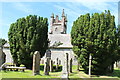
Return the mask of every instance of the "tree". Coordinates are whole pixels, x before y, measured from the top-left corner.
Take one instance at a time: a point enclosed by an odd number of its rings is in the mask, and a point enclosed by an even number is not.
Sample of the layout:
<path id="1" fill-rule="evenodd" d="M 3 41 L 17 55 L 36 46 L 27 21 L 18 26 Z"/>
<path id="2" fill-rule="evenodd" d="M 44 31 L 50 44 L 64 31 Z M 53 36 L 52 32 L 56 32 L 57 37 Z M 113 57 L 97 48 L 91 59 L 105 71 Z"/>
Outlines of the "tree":
<path id="1" fill-rule="evenodd" d="M 84 69 L 85 69 L 86 73 L 88 73 L 89 60 L 89 56 L 91 53 L 92 57 L 92 74 L 104 74 L 108 72 L 112 72 L 113 70 L 113 65 L 117 58 L 117 54 L 118 46 L 117 41 L 119 41 L 118 36 L 117 38 L 118 33 L 117 32 L 117 28 L 115 26 L 115 22 L 114 18 L 116 18 L 112 15 L 111 14 L 109 10 L 107 11 L 104 12 L 106 13 L 100 13 L 102 14 L 96 13 L 95 13 L 90 16 L 90 14 L 82 15 L 75 21 L 74 22 L 72 27 L 71 36 L 72 39 L 71 42 L 73 46 L 73 50 L 76 55 L 77 55 L 79 59 L 78 59 Z"/>
<path id="2" fill-rule="evenodd" d="M 42 58 L 43 55 L 44 57 L 45 52 L 48 47 L 48 22 L 47 18 L 39 17 L 41 16 L 37 17 L 36 15 L 29 15 L 29 16 L 18 19 L 16 22 L 11 24 L 10 27 L 8 34 L 9 39 L 10 49 L 12 55 L 15 63 L 18 65 L 23 64 L 28 68 L 32 68 L 32 58 L 33 54 L 35 51 L 39 51 Z"/>
<path id="3" fill-rule="evenodd" d="M 4 39 L 0 38 L 0 45 L 3 45 L 8 42 Z"/>

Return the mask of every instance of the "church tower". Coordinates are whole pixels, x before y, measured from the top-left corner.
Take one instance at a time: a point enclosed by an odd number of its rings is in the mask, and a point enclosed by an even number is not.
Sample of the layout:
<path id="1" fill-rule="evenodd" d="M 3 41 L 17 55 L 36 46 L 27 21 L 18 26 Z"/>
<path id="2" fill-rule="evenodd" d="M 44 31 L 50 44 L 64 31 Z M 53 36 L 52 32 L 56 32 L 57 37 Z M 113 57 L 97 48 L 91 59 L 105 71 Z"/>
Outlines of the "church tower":
<path id="1" fill-rule="evenodd" d="M 63 19 L 59 20 L 59 16 L 57 14 L 55 18 L 54 19 L 54 14 L 51 15 L 50 26 L 50 34 L 66 34 L 67 26 L 67 14 L 65 17 L 64 8 L 62 14 L 62 18 Z"/>

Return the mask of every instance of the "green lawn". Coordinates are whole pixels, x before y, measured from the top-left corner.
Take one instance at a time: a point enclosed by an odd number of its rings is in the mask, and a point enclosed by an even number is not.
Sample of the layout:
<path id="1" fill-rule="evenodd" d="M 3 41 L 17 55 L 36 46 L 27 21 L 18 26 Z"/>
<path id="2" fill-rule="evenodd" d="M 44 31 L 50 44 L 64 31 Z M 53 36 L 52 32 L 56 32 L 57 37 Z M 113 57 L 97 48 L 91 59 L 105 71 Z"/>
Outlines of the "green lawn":
<path id="1" fill-rule="evenodd" d="M 0 78 L 2 77 L 3 78 L 61 78 L 62 73 L 61 68 L 60 68 L 59 72 L 54 72 L 56 71 L 48 73 L 51 75 L 48 76 L 44 75 L 43 70 L 43 64 L 40 69 L 42 69 L 40 71 L 40 75 L 33 76 L 32 74 L 32 70 L 25 70 L 25 72 L 11 71 L 5 71 L 7 72 L 2 71 L 1 70 L 0 75 L 1 73 Z M 69 74 L 69 78 L 90 78 L 89 75 L 85 74 L 83 70 L 81 68 L 81 71 L 77 71 L 76 69 L 78 68 L 75 66 L 73 66 L 73 72 Z M 96 79 L 95 80 L 99 80 L 101 79 L 97 79 L 98 78 L 120 78 L 120 69 L 118 69 L 116 68 L 113 73 L 108 75 L 100 76 L 93 75 L 92 78 L 96 78 Z M 105 79 L 102 79 L 103 80 Z"/>

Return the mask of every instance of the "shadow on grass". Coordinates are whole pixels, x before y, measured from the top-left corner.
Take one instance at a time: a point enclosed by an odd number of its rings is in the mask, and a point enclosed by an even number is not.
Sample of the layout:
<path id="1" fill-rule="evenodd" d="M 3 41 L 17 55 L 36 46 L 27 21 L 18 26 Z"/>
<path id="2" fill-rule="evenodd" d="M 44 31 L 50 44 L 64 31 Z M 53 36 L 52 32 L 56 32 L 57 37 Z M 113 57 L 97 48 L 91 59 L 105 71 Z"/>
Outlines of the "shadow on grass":
<path id="1" fill-rule="evenodd" d="M 108 73 L 105 75 L 95 75 L 98 77 L 103 76 L 116 77 L 120 78 L 120 69 L 118 70 L 114 70 L 113 73 Z"/>
<path id="2" fill-rule="evenodd" d="M 61 64 L 58 68 L 58 70 L 56 70 L 56 65 L 53 65 L 53 72 L 58 72 L 62 71 L 62 67 Z M 42 65 L 44 64 L 40 65 L 40 71 L 44 71 L 44 65 Z"/>
<path id="3" fill-rule="evenodd" d="M 114 69 L 113 73 L 108 73 L 104 75 L 91 75 L 91 77 L 96 77 L 105 76 L 112 77 L 116 77 L 120 78 L 120 69 Z M 88 73 L 84 71 L 86 70 L 82 69 L 78 71 L 82 71 L 86 74 Z"/>
<path id="4" fill-rule="evenodd" d="M 119 77 L 120 79 L 120 69 L 118 70 L 114 70 L 114 72 L 112 74 L 113 77 Z"/>
<path id="5" fill-rule="evenodd" d="M 73 76 L 79 73 L 77 72 L 73 72 L 69 74 L 71 75 L 69 76 Z"/>
<path id="6" fill-rule="evenodd" d="M 98 75 L 98 77 L 101 76 L 107 76 L 112 77 L 116 77 L 120 78 L 120 69 L 116 69 L 118 70 L 114 70 L 112 73 L 108 73 L 105 75 Z"/>

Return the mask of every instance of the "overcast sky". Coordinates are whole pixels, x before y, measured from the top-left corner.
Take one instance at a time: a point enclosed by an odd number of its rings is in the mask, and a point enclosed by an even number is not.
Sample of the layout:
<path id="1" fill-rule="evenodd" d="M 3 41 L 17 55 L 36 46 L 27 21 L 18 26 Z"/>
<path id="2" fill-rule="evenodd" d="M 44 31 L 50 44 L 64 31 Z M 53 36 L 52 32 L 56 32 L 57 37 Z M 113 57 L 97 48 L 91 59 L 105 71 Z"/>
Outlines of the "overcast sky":
<path id="1" fill-rule="evenodd" d="M 3 15 L 0 15 L 0 38 L 3 38 L 8 39 L 8 37 L 7 35 L 9 30 L 10 24 L 14 22 L 18 19 L 22 17 L 25 17 L 31 14 L 32 15 L 39 15 L 37 16 L 47 17 L 49 21 L 50 19 L 50 17 L 53 12 L 55 15 L 59 15 L 60 20 L 63 8 L 65 10 L 65 14 L 67 14 L 68 22 L 67 29 L 67 33 L 70 34 L 71 28 L 73 24 L 73 20 L 74 22 L 80 15 L 84 14 L 89 13 L 91 14 L 96 12 L 100 13 L 105 11 L 106 10 L 110 10 L 112 15 L 116 16 L 115 17 L 116 26 L 118 23 L 118 1 L 120 0 L 103 0 L 99 1 L 93 0 L 74 0 L 74 3 L 73 0 L 42 0 L 34 0 L 34 2 L 31 0 L 16 0 L 18 1 L 13 0 L 9 0 L 9 2 L 5 0 L 3 1 L 1 0 L 0 5 L 0 13 Z"/>

